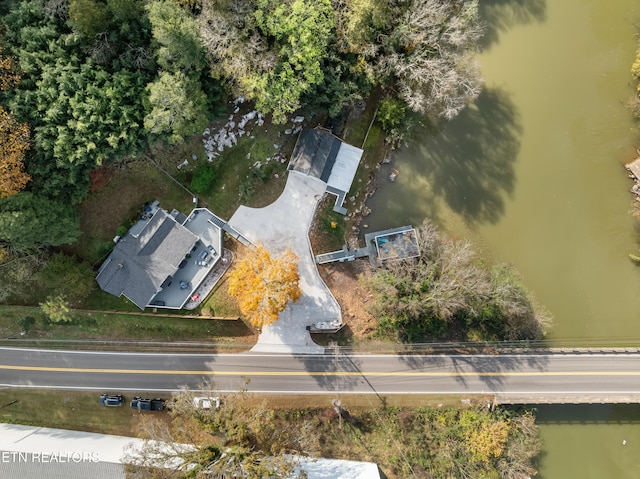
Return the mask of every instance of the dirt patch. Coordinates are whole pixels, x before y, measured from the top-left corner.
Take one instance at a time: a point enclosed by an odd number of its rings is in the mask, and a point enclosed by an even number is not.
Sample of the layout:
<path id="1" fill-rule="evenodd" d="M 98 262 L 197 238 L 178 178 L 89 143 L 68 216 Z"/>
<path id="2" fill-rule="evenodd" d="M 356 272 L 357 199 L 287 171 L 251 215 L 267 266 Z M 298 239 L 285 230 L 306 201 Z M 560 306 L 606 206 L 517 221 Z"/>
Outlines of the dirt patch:
<path id="1" fill-rule="evenodd" d="M 91 186 L 90 190 L 93 192 L 100 190 L 106 186 L 112 177 L 114 173 L 114 169 L 112 167 L 111 169 L 104 166 L 96 168 L 90 172 L 90 182 Z"/>
<path id="2" fill-rule="evenodd" d="M 368 311 L 370 296 L 359 284 L 358 276 L 368 270 L 371 266 L 364 260 L 358 260 L 348 263 L 334 263 L 326 265 L 319 265 L 318 269 L 322 278 L 337 300 L 342 310 L 343 321 L 354 341 L 360 340 L 372 337 L 376 327 L 376 320 Z"/>

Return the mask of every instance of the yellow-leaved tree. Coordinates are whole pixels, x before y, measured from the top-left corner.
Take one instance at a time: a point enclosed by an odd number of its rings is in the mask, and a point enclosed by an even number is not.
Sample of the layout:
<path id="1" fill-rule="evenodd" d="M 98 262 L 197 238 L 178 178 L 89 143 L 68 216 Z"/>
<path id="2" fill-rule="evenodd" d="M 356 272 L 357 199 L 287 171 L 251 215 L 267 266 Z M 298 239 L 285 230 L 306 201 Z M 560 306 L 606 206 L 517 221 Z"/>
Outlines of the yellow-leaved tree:
<path id="1" fill-rule="evenodd" d="M 18 122 L 9 113 L 0 106 L 0 198 L 16 194 L 24 188 L 31 178 L 24 170 L 24 161 L 25 153 L 29 146 L 29 126 Z M 16 85 L 20 79 L 15 62 L 10 58 L 3 55 L 2 49 L 0 46 L 0 91 L 4 91 Z"/>
<path id="2" fill-rule="evenodd" d="M 468 446 L 475 459 L 488 463 L 491 459 L 500 457 L 506 447 L 509 434 L 509 424 L 505 421 L 502 420 L 493 422 L 486 421 L 476 426 L 474 430 L 468 435 Z"/>
<path id="3" fill-rule="evenodd" d="M 30 179 L 30 175 L 24 171 L 24 163 L 25 153 L 29 146 L 29 129 L 28 125 L 17 122 L 7 111 L 0 107 L 0 198 L 16 194 L 24 188 Z"/>
<path id="4" fill-rule="evenodd" d="M 229 278 L 229 294 L 237 299 L 240 310 L 254 326 L 261 328 L 276 321 L 280 312 L 284 310 L 290 301 L 296 301 L 302 294 L 299 284 L 299 275 L 297 267 L 297 256 L 289 249 L 279 256 L 272 256 L 266 248 L 261 245 L 250 251 L 246 257 L 239 261 Z"/>
<path id="5" fill-rule="evenodd" d="M 16 85 L 20 81 L 20 76 L 16 63 L 12 58 L 4 56 L 2 47 L 0 47 L 0 91 L 6 90 Z"/>

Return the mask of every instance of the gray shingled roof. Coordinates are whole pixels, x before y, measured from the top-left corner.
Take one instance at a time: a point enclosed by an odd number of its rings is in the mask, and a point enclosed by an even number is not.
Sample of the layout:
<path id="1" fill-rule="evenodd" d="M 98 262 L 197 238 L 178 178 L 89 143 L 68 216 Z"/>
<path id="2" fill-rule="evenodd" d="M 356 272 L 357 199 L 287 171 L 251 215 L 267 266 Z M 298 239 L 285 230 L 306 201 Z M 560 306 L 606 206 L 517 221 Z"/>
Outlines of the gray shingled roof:
<path id="1" fill-rule="evenodd" d="M 195 244 L 198 238 L 163 210 L 159 210 L 136 239 L 128 233 L 118 243 L 103 265 L 96 279 L 101 288 L 105 291 L 116 296 L 124 295 L 142 309 L 147 306 L 167 278 L 175 273 L 180 263 Z"/>
<path id="2" fill-rule="evenodd" d="M 363 150 L 343 142 L 328 131 L 319 127 L 312 130 L 304 130 L 300 133 L 292 154 L 288 169 L 296 171 L 323 180 L 327 185 L 327 191 L 338 196 L 333 210 L 346 215 L 347 210 L 342 207 L 346 197 L 349 192 L 361 158 L 363 154 Z"/>
<path id="3" fill-rule="evenodd" d="M 320 179 L 326 183 L 328 180 L 341 144 L 341 140 L 330 133 L 321 129 L 307 129 L 301 131 L 292 154 L 288 169 L 298 171 L 303 173 Z"/>

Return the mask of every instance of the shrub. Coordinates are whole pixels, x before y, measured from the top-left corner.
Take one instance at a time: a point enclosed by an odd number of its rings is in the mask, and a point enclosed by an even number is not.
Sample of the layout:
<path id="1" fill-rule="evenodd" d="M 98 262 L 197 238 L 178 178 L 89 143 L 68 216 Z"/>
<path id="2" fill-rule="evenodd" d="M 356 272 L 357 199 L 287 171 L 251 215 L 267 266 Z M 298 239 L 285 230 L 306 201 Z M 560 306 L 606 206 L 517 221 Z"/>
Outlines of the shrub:
<path id="1" fill-rule="evenodd" d="M 210 192 L 213 182 L 215 179 L 215 171 L 213 167 L 209 164 L 205 164 L 197 169 L 194 174 L 193 178 L 190 184 L 190 187 L 193 192 L 200 194 L 206 194 Z"/>
<path id="2" fill-rule="evenodd" d="M 27 332 L 35 325 L 36 321 L 34 317 L 30 316 L 26 316 L 20 320 L 19 324 L 24 332 Z"/>
<path id="3" fill-rule="evenodd" d="M 41 309 L 50 322 L 55 323 L 70 323 L 73 319 L 72 315 L 65 296 L 61 295 L 47 297 L 46 301 L 40 304 Z"/>
<path id="4" fill-rule="evenodd" d="M 404 102 L 396 98 L 391 97 L 387 97 L 382 100 L 376 117 L 383 129 L 387 134 L 387 140 L 394 147 L 398 146 L 409 136 L 416 125 L 416 115 L 408 112 Z"/>
<path id="5" fill-rule="evenodd" d="M 381 101 L 377 116 L 377 118 L 385 132 L 390 133 L 400 128 L 406 115 L 406 107 L 402 101 L 392 97 L 386 97 Z"/>
<path id="6" fill-rule="evenodd" d="M 88 264 L 83 262 L 79 262 L 73 257 L 59 253 L 51 256 L 47 263 L 37 275 L 38 286 L 44 290 L 44 293 L 52 295 L 62 295 L 72 303 L 78 303 L 88 297 L 95 288 L 94 272 Z"/>

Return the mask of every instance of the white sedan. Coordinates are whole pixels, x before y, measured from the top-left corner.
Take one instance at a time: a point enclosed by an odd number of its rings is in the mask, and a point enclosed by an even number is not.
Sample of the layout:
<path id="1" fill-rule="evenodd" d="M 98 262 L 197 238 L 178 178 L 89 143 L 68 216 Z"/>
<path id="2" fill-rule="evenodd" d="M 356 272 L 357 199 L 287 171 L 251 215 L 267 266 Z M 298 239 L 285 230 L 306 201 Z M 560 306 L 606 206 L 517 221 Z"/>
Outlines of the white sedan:
<path id="1" fill-rule="evenodd" d="M 194 397 L 193 400 L 194 407 L 201 409 L 210 409 L 213 407 L 217 410 L 220 406 L 220 397 Z"/>

